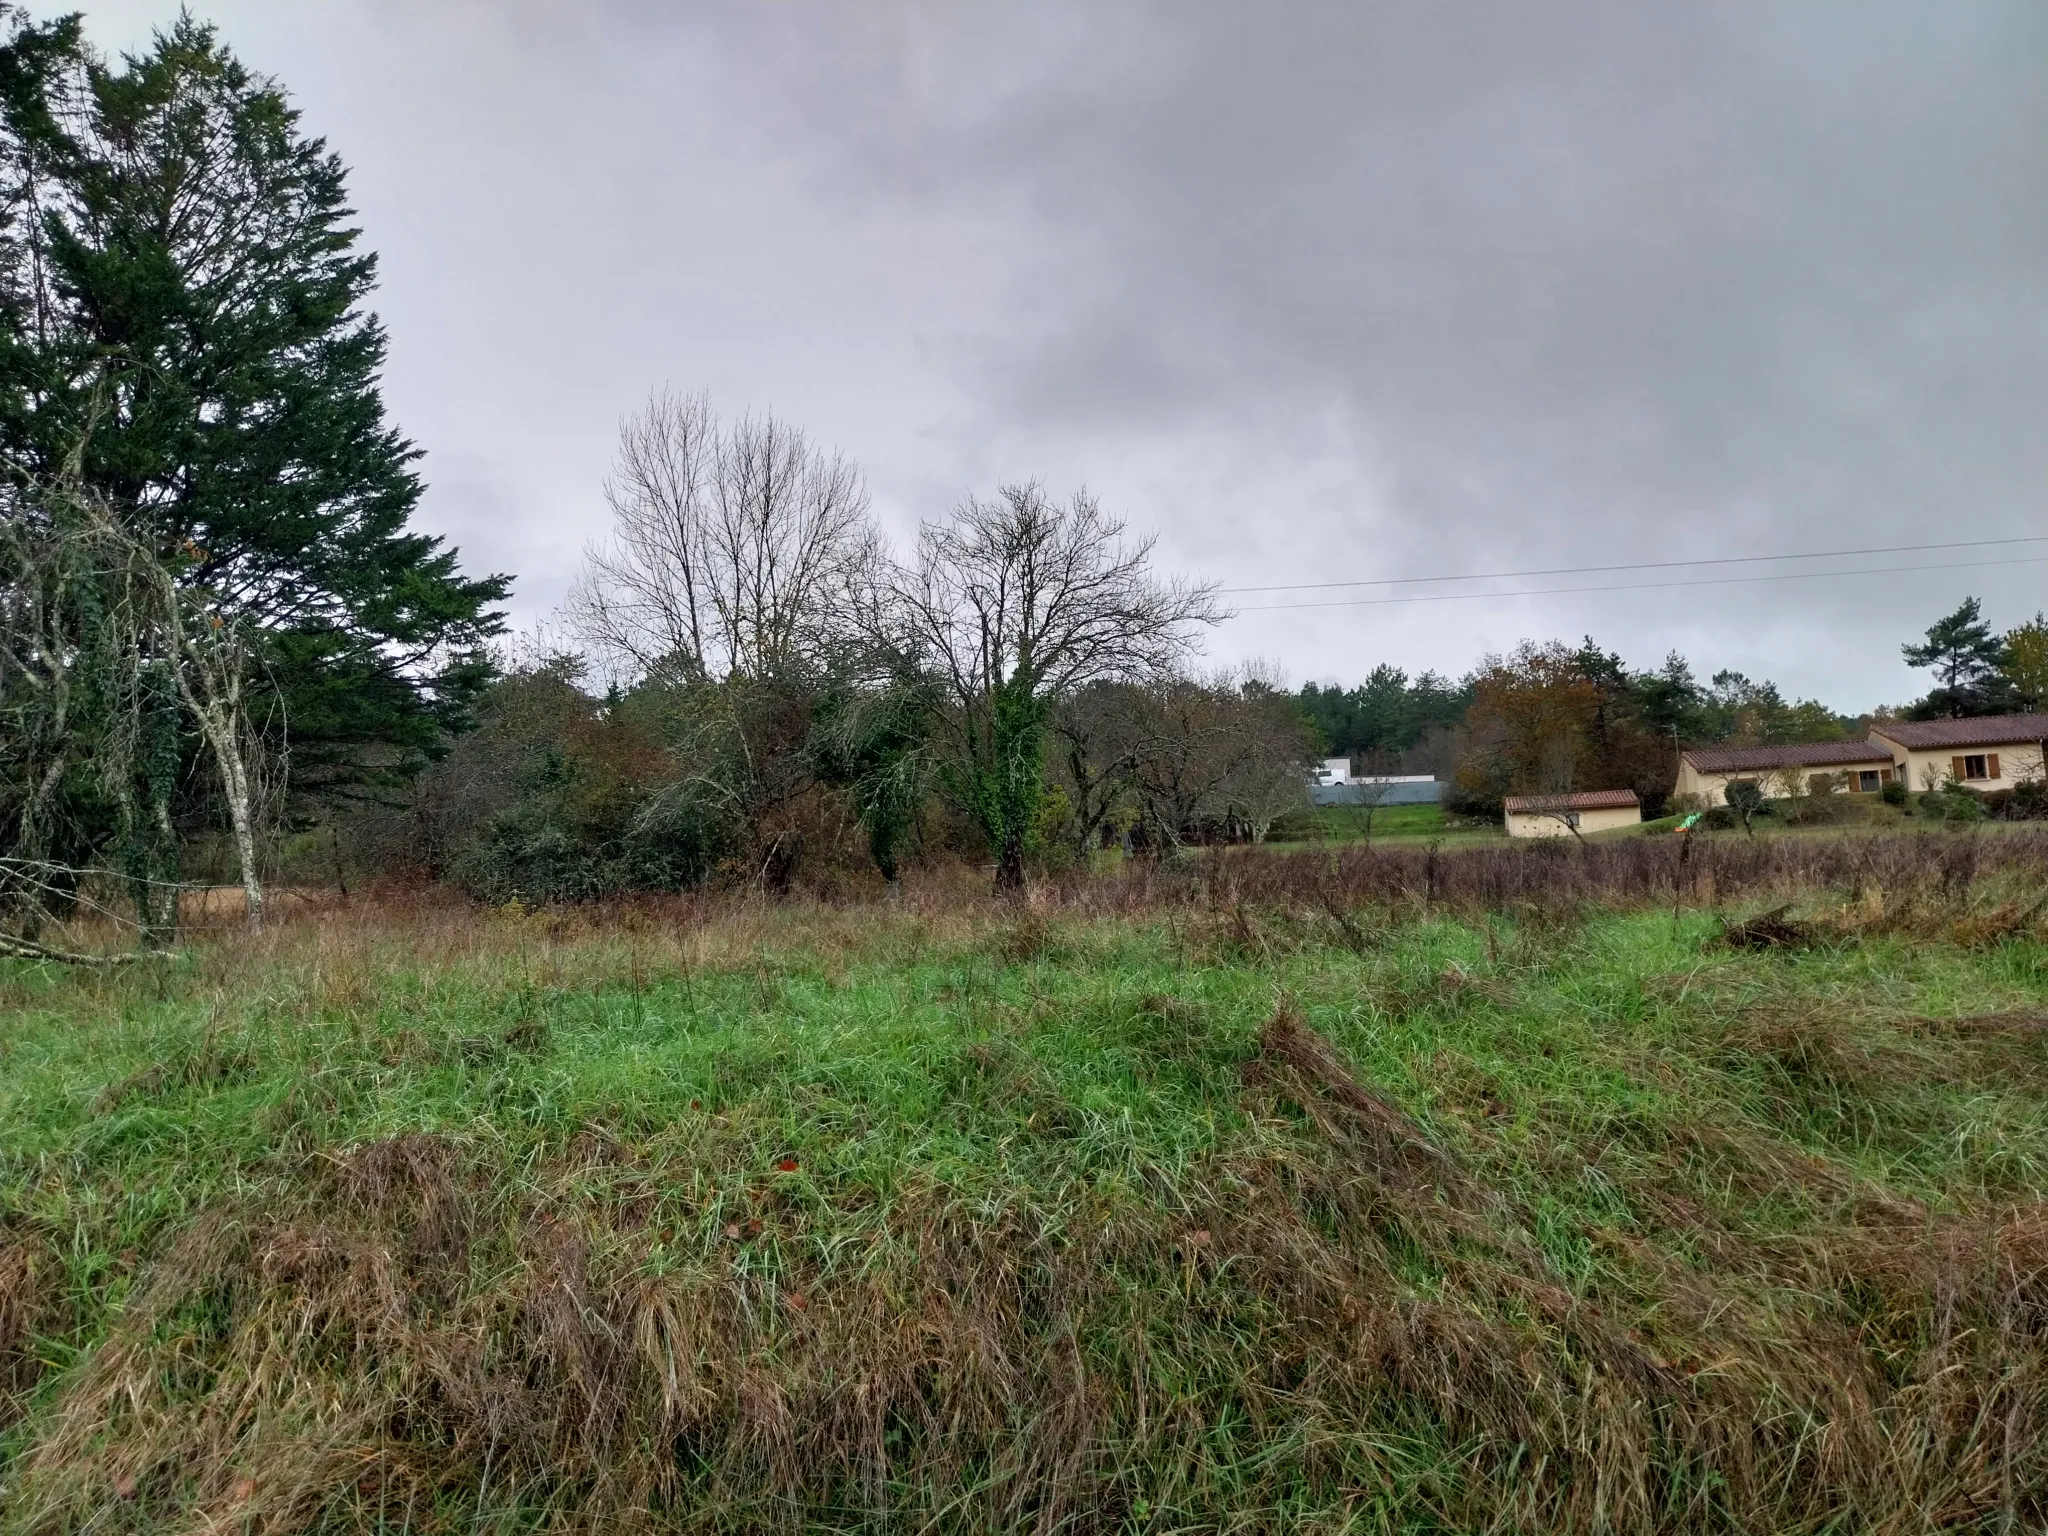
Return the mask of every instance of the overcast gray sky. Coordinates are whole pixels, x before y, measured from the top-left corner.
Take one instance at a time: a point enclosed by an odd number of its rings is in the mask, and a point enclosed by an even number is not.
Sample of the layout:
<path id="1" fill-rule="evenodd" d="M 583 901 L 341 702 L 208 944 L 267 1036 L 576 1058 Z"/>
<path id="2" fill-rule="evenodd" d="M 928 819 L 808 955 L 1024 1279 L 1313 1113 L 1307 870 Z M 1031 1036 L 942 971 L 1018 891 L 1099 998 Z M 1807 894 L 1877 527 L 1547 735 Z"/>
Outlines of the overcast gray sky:
<path id="1" fill-rule="evenodd" d="M 664 384 L 784 415 L 857 458 L 894 533 L 1006 478 L 1087 486 L 1158 545 L 1164 565 L 1235 586 L 1795 552 L 2048 533 L 2048 9 L 2032 0 L 1667 3 L 1050 4 L 682 5 L 643 0 L 224 0 L 194 5 L 252 65 L 276 75 L 349 166 L 368 241 L 381 253 L 392 415 L 427 452 L 424 521 L 459 542 L 470 565 L 514 571 L 522 623 L 547 614 L 606 515 L 599 491 L 619 418 Z M 1276 660 L 1292 679 L 1357 679 L 1379 661 L 1457 671 L 1521 638 L 1594 636 L 1641 666 L 1677 647 L 1703 672 L 1732 665 L 1852 710 L 1921 692 L 1897 647 L 1969 592 L 2004 626 L 2047 604 L 2048 543 L 1864 560 L 1912 569 L 1863 578 L 1354 607 L 1302 607 L 1346 592 L 1243 594 L 1211 653 Z M 124 0 L 87 9 L 102 48 L 138 45 L 172 7 Z M 1739 569 L 1497 583 L 1510 588 L 1742 574 Z"/>

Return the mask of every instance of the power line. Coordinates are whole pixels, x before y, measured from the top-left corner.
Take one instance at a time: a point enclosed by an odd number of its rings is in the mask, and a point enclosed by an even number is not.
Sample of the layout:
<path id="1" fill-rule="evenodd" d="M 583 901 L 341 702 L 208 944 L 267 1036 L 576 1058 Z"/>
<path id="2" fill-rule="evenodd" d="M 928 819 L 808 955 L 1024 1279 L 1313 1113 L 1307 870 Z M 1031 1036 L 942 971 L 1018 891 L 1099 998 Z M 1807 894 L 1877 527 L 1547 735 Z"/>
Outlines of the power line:
<path id="1" fill-rule="evenodd" d="M 2032 542 L 2048 542 L 2048 536 L 2017 536 L 2010 538 L 1879 547 L 1794 554 L 1760 555 L 1528 570 L 1512 572 L 1367 579 L 1219 588 L 1225 594 L 1331 589 L 1375 585 L 1428 584 L 1503 579 L 1521 579 L 1564 574 L 1588 574 L 1828 558 L 1844 558 L 1886 554 L 1989 547 Z"/>
<path id="2" fill-rule="evenodd" d="M 1667 582 L 1637 583 L 1517 591 L 1447 594 L 1421 594 L 1370 599 L 1346 599 L 1320 602 L 1261 605 L 1238 609 L 1234 612 L 1299 611 L 1304 609 L 1526 597 L 1599 592 L 1628 592 L 1714 585 L 1754 583 L 1994 567 L 2048 563 L 2048 555 L 2015 559 L 1872 568 L 1863 570 L 1783 573 Z"/>

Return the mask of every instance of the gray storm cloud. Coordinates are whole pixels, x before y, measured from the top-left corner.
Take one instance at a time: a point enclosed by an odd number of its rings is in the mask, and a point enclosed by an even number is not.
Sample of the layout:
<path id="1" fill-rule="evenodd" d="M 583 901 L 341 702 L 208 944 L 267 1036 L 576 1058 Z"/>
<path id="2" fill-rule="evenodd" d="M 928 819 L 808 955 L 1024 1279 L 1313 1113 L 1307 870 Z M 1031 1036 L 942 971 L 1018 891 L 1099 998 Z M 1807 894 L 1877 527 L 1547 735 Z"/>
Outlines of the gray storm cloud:
<path id="1" fill-rule="evenodd" d="M 783 412 L 861 459 L 896 530 L 1001 477 L 1085 480 L 1179 567 L 1235 585 L 1860 547 L 2048 532 L 2048 13 L 2031 4 L 1059 6 L 315 5 L 268 0 L 213 8 L 231 42 L 286 84 L 352 167 L 368 238 L 384 253 L 393 412 L 429 452 L 429 516 L 481 563 L 520 572 L 525 616 L 544 613 L 603 514 L 597 493 L 617 416 L 664 382 Z M 2048 603 L 2048 564 L 1934 571 L 1962 554 L 1869 561 L 1923 569 L 1868 578 L 1341 609 L 1245 594 L 1216 651 L 1275 658 L 1296 677 L 1357 677 L 1379 660 L 1457 669 L 1521 636 L 1592 634 L 1641 663 L 1676 645 L 1706 669 L 1733 664 L 1853 708 L 1912 692 L 1897 644 L 1971 590 L 2005 623 Z M 104 44 L 132 41 L 165 12 L 124 2 L 87 17 Z"/>

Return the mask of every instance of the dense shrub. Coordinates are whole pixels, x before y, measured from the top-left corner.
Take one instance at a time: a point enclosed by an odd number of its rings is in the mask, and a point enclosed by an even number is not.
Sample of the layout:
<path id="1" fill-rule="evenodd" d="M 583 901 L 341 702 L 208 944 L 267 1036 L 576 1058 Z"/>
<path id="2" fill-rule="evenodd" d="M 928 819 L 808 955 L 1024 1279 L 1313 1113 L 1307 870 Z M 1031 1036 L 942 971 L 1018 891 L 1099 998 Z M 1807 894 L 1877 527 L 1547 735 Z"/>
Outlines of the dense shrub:
<path id="1" fill-rule="evenodd" d="M 1902 808 L 1907 805 L 1908 793 L 1906 785 L 1901 781 L 1894 779 L 1884 783 L 1879 790 L 1879 797 L 1883 804 Z"/>
<path id="2" fill-rule="evenodd" d="M 1987 811 L 1985 796 L 1960 784 L 1950 783 L 1940 789 L 1923 793 L 1919 799 L 1919 810 L 1928 816 L 1953 823 L 1968 823 L 1985 820 Z"/>
<path id="3" fill-rule="evenodd" d="M 701 884 L 716 866 L 724 841 L 715 819 L 693 806 L 683 815 L 671 814 L 652 827 L 639 825 L 638 806 L 629 801 L 605 808 L 614 814 L 595 819 L 578 813 L 563 795 L 543 795 L 499 815 L 477 838 L 460 849 L 448 868 L 456 882 L 484 901 L 548 902 L 588 899 L 628 891 L 675 891 Z"/>
<path id="4" fill-rule="evenodd" d="M 2048 820 L 2048 779 L 2035 778 L 2021 781 L 2013 790 L 2002 792 L 2003 804 L 1996 813 L 2001 819 L 2016 821 Z"/>
<path id="5" fill-rule="evenodd" d="M 422 818 L 427 834 L 422 852 L 432 867 L 483 900 L 542 902 L 585 899 L 630 890 L 677 890 L 703 881 L 734 841 L 734 829 L 714 801 L 679 781 L 678 766 L 644 712 L 596 700 L 580 689 L 574 664 L 557 662 L 505 678 L 484 702 L 477 731 L 464 738 L 423 787 Z"/>
<path id="6" fill-rule="evenodd" d="M 1815 773 L 1805 777 L 1803 784 L 1794 775 L 1788 786 L 1791 790 L 1781 802 L 1786 821 L 1800 825 L 1830 824 L 1842 820 L 1851 802 L 1842 791 L 1847 775 L 1827 773 Z"/>

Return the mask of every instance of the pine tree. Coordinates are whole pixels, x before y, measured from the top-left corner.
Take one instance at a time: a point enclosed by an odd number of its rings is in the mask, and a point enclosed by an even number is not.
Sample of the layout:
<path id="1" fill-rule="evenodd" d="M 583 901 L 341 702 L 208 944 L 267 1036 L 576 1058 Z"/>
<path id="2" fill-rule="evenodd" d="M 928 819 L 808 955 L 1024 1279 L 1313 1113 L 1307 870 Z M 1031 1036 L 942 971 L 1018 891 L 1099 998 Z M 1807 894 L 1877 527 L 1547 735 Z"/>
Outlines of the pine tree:
<path id="1" fill-rule="evenodd" d="M 422 490 L 417 449 L 386 422 L 378 384 L 387 342 L 367 304 L 377 267 L 352 225 L 341 161 L 303 132 L 280 87 L 243 67 L 208 28 L 184 16 L 141 54 L 111 64 L 87 49 L 76 17 L 40 25 L 15 14 L 0 54 L 0 464 L 16 482 L 45 481 L 81 442 L 83 484 L 258 637 L 271 714 L 289 722 L 294 780 L 301 790 L 347 783 L 416 763 L 462 715 L 488 673 L 482 655 L 507 579 L 464 577 L 454 551 L 409 526 Z"/>
<path id="2" fill-rule="evenodd" d="M 1932 669 L 1940 683 L 1914 710 L 1923 717 L 1945 715 L 1957 717 L 1981 713 L 1997 705 L 1993 696 L 2004 652 L 2003 644 L 1982 617 L 1978 598 L 1968 597 L 1957 609 L 1928 628 L 1924 643 L 1903 645 L 1903 657 L 1912 667 Z"/>
<path id="3" fill-rule="evenodd" d="M 1700 739 L 1706 732 L 1705 713 L 1706 695 L 1695 678 L 1687 661 L 1672 650 L 1659 671 L 1640 675 L 1635 681 L 1645 727 L 1673 743 Z"/>

